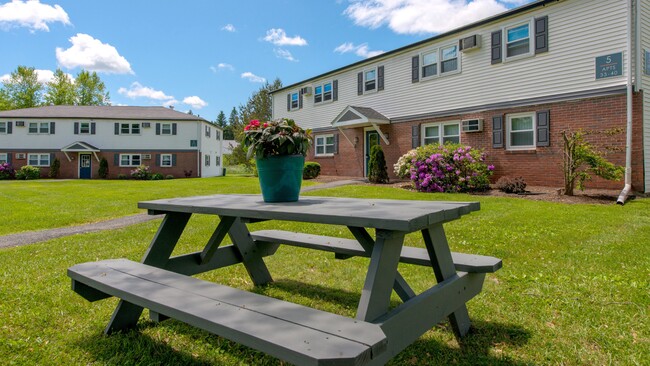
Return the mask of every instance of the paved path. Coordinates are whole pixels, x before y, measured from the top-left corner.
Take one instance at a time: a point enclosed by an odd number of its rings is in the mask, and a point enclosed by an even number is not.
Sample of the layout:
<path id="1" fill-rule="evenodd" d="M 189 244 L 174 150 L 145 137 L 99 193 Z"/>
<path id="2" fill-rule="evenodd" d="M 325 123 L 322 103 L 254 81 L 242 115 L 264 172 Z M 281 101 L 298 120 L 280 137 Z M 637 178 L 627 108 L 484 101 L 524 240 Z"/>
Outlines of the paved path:
<path id="1" fill-rule="evenodd" d="M 76 234 L 80 234 L 105 230 L 112 230 L 161 218 L 161 216 L 151 216 L 144 213 L 93 223 L 74 226 L 13 234 L 4 236 L 0 236 L 0 248 L 4 248 L 24 245 Z M 303 188 L 300 192 L 306 192 L 321 189 L 331 188 L 346 185 L 363 183 L 363 179 L 357 180 L 345 180 L 335 181 Z"/>

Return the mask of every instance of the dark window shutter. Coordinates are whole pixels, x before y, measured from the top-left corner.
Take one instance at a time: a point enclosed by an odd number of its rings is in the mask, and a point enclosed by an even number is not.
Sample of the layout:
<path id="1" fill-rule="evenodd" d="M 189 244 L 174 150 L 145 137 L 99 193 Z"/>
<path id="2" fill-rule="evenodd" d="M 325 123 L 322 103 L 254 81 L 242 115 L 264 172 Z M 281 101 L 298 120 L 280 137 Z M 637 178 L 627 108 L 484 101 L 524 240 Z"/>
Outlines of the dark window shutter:
<path id="1" fill-rule="evenodd" d="M 359 72 L 357 76 L 357 91 L 358 95 L 362 95 L 363 93 L 363 72 Z"/>
<path id="2" fill-rule="evenodd" d="M 161 131 L 161 127 L 160 123 L 156 123 L 155 127 L 155 131 L 156 135 L 160 135 Z"/>
<path id="3" fill-rule="evenodd" d="M 8 164 L 12 164 L 12 155 L 14 154 L 10 153 L 7 153 L 7 162 Z"/>
<path id="4" fill-rule="evenodd" d="M 300 110 L 303 106 L 303 89 L 300 89 L 299 94 L 298 92 L 299 96 L 299 100 L 298 107 Z"/>
<path id="5" fill-rule="evenodd" d="M 498 31 L 492 32 L 491 37 L 491 64 L 502 63 L 502 31 L 500 30 Z"/>
<path id="6" fill-rule="evenodd" d="M 177 156 L 176 154 L 172 154 L 172 166 L 176 166 Z"/>
<path id="7" fill-rule="evenodd" d="M 119 135 L 120 131 L 120 127 L 119 123 L 115 123 L 114 126 L 114 133 L 115 135 Z"/>
<path id="8" fill-rule="evenodd" d="M 334 134 L 333 137 L 333 141 L 334 147 L 333 145 L 334 152 L 332 153 L 337 154 L 338 154 L 339 150 L 339 134 Z"/>
<path id="9" fill-rule="evenodd" d="M 379 91 L 384 90 L 384 66 L 379 66 L 377 70 L 377 90 Z"/>
<path id="10" fill-rule="evenodd" d="M 338 80 L 334 80 L 332 83 L 333 95 L 333 101 L 337 101 L 338 99 Z"/>
<path id="11" fill-rule="evenodd" d="M 50 134 L 55 134 L 55 122 L 50 122 Z"/>
<path id="12" fill-rule="evenodd" d="M 74 133 L 75 135 L 79 134 L 79 124 L 80 123 L 76 122 L 74 124 Z"/>
<path id="13" fill-rule="evenodd" d="M 52 164 L 52 163 L 56 157 L 55 153 L 50 153 L 50 164 Z"/>
<path id="14" fill-rule="evenodd" d="M 550 145 L 550 110 L 544 110 L 536 112 L 537 128 L 537 138 L 536 145 L 545 147 Z"/>
<path id="15" fill-rule="evenodd" d="M 420 146 L 420 125 L 418 124 L 412 126 L 412 148 L 416 148 Z"/>
<path id="16" fill-rule="evenodd" d="M 7 134 L 12 134 L 12 122 L 8 122 L 7 125 Z"/>
<path id="17" fill-rule="evenodd" d="M 177 135 L 177 123 L 172 123 L 172 135 Z"/>
<path id="18" fill-rule="evenodd" d="M 535 54 L 546 52 L 548 51 L 548 15 L 543 17 L 535 19 Z"/>
<path id="19" fill-rule="evenodd" d="M 161 158 L 160 154 L 155 154 L 155 166 L 157 167 L 161 166 Z"/>
<path id="20" fill-rule="evenodd" d="M 504 148 L 503 136 L 504 138 L 503 120 L 503 116 L 492 116 L 492 130 L 493 148 Z"/>
<path id="21" fill-rule="evenodd" d="M 91 133 L 92 135 L 96 134 L 96 124 L 97 123 L 93 122 L 91 124 Z"/>
<path id="22" fill-rule="evenodd" d="M 291 94 L 289 94 L 291 93 L 287 94 L 287 111 L 290 111 L 291 109 Z"/>
<path id="23" fill-rule="evenodd" d="M 120 162 L 120 159 L 119 154 L 114 154 L 114 166 L 119 166 Z"/>
<path id="24" fill-rule="evenodd" d="M 413 56 L 412 59 L 412 83 L 415 83 L 419 81 L 419 55 L 417 56 Z"/>

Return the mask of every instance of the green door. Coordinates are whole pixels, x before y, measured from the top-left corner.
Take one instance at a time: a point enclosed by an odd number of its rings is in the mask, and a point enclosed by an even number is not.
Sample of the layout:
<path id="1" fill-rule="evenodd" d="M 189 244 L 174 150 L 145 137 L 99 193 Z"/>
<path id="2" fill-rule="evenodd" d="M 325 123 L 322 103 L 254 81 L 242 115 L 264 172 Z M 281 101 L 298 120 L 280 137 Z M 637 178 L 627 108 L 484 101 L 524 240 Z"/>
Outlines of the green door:
<path id="1" fill-rule="evenodd" d="M 378 131 L 370 130 L 365 132 L 365 169 L 364 176 L 366 176 L 367 178 L 369 167 L 370 153 L 373 146 L 379 145 L 379 136 Z"/>

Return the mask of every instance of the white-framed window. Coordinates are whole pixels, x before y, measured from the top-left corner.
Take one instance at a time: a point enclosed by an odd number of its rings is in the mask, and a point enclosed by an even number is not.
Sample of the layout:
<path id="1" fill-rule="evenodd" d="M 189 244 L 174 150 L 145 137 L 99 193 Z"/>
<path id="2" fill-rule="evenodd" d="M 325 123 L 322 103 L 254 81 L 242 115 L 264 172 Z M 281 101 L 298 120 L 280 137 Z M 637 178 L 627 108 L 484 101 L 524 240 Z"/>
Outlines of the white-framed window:
<path id="1" fill-rule="evenodd" d="M 290 95 L 290 109 L 291 111 L 300 109 L 299 108 L 299 93 L 297 90 L 296 92 L 292 92 Z"/>
<path id="2" fill-rule="evenodd" d="M 161 135 L 172 135 L 172 124 L 170 123 L 162 123 L 161 125 L 161 129 L 160 131 Z"/>
<path id="3" fill-rule="evenodd" d="M 43 154 L 39 154 L 33 153 L 35 154 L 28 154 L 28 165 L 30 165 L 40 167 L 49 167 L 50 165 L 50 155 L 49 153 Z"/>
<path id="4" fill-rule="evenodd" d="M 327 135 L 319 135 L 315 137 L 315 156 L 330 156 L 334 154 L 334 134 L 329 134 Z"/>
<path id="5" fill-rule="evenodd" d="M 534 112 L 530 112 L 528 113 L 521 113 L 506 115 L 506 148 L 509 150 L 527 150 L 536 148 L 536 117 Z"/>
<path id="6" fill-rule="evenodd" d="M 204 165 L 206 166 L 210 166 L 210 155 L 206 154 L 204 160 Z"/>
<path id="7" fill-rule="evenodd" d="M 7 132 L 7 122 L 0 122 L 0 134 L 6 134 Z"/>
<path id="8" fill-rule="evenodd" d="M 8 161 L 8 154 L 6 153 L 0 153 L 0 164 L 7 163 Z"/>
<path id="9" fill-rule="evenodd" d="M 142 163 L 142 158 L 140 154 L 120 154 L 120 166 L 123 167 L 136 167 L 141 165 Z"/>
<path id="10" fill-rule="evenodd" d="M 374 68 L 372 69 L 363 71 L 363 88 L 364 94 L 366 93 L 370 93 L 378 91 L 377 90 L 377 70 L 378 69 Z"/>
<path id="11" fill-rule="evenodd" d="M 120 134 L 123 135 L 139 135 L 140 133 L 140 123 L 121 123 L 120 126 Z"/>
<path id="12" fill-rule="evenodd" d="M 438 144 L 442 145 L 448 142 L 451 143 L 460 143 L 460 121 L 449 121 L 445 122 L 433 123 L 427 124 L 423 124 L 421 133 L 422 139 L 422 145 L 429 144 Z"/>
<path id="13" fill-rule="evenodd" d="M 50 134 L 50 123 L 48 122 L 30 122 L 28 128 L 28 133 L 31 134 Z"/>
<path id="14" fill-rule="evenodd" d="M 190 140 L 190 147 L 197 147 L 198 145 L 198 140 Z"/>
<path id="15" fill-rule="evenodd" d="M 215 164 L 216 166 L 220 166 L 221 164 L 221 156 L 217 155 L 215 155 Z"/>
<path id="16" fill-rule="evenodd" d="M 503 43 L 505 59 L 507 60 L 518 57 L 523 57 L 532 55 L 532 46 L 531 37 L 532 21 L 521 23 L 504 28 L 505 41 Z"/>
<path id="17" fill-rule="evenodd" d="M 79 125 L 79 134 L 90 134 L 91 132 L 91 127 L 89 122 L 80 122 Z"/>
<path id="18" fill-rule="evenodd" d="M 326 82 L 319 85 L 314 86 L 314 103 L 317 104 L 332 101 L 333 95 L 332 82 Z"/>
<path id="19" fill-rule="evenodd" d="M 438 49 L 425 52 L 421 54 L 421 76 L 423 79 L 435 76 L 437 76 L 438 72 Z"/>
<path id="20" fill-rule="evenodd" d="M 205 135 L 206 137 L 210 137 L 211 135 L 211 130 L 210 126 L 206 125 L 205 128 Z"/>
<path id="21" fill-rule="evenodd" d="M 420 77 L 424 80 L 432 78 L 451 74 L 460 72 L 460 58 L 458 46 L 457 44 L 452 44 L 450 45 L 446 45 L 439 48 L 429 49 L 420 54 Z"/>
<path id="22" fill-rule="evenodd" d="M 442 75 L 457 72 L 459 71 L 459 61 L 458 43 L 453 45 L 445 46 L 441 48 L 440 53 L 440 74 Z"/>
<path id="23" fill-rule="evenodd" d="M 160 162 L 161 167 L 172 167 L 172 162 L 173 164 L 172 158 L 172 154 L 161 154 L 160 159 L 161 159 Z"/>

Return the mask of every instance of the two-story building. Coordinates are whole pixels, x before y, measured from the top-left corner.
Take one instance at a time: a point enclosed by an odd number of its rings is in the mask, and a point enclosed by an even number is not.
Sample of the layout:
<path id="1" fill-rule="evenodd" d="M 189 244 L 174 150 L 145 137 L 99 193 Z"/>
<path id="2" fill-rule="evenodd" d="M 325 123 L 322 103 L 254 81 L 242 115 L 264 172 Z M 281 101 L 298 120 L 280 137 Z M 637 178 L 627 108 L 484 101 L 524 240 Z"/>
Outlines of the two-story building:
<path id="1" fill-rule="evenodd" d="M 370 148 L 377 143 L 382 146 L 392 175 L 392 166 L 404 152 L 421 145 L 432 143 L 458 142 L 485 150 L 490 164 L 496 165 L 494 180 L 502 176 L 523 177 L 529 185 L 562 186 L 563 131 L 589 130 L 588 140 L 606 151 L 608 160 L 628 168 L 630 182 L 636 191 L 646 191 L 650 185 L 650 96 L 643 88 L 650 85 L 650 0 L 540 0 L 466 26 L 424 40 L 296 83 L 273 92 L 273 116 L 294 119 L 301 127 L 314 129 L 315 145 L 308 158 L 319 162 L 325 175 L 365 176 Z M 623 182 L 611 182 L 596 178 L 587 185 L 596 188 L 623 189 Z M 632 125 L 630 145 L 626 144 L 628 125 Z"/>
<path id="2" fill-rule="evenodd" d="M 0 163 L 9 162 L 16 170 L 25 165 L 40 167 L 42 176 L 47 177 L 52 162 L 57 158 L 61 161 L 59 178 L 97 178 L 100 160 L 104 158 L 108 161 L 109 178 L 116 178 L 121 174 L 129 176 L 131 171 L 141 165 L 149 166 L 153 172 L 176 177 L 206 177 L 222 175 L 222 130 L 201 117 L 176 111 L 170 108 L 127 106 L 46 106 L 0 112 Z"/>

